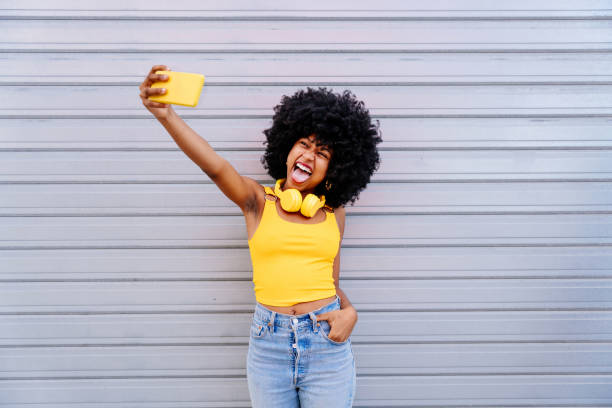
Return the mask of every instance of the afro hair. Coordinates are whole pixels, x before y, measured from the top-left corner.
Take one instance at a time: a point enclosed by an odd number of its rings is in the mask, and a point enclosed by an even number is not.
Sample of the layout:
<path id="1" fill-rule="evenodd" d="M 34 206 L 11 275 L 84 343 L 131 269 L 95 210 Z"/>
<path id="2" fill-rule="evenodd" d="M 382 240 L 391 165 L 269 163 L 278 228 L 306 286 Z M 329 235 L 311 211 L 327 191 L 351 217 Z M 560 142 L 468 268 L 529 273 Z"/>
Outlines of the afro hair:
<path id="1" fill-rule="evenodd" d="M 260 161 L 270 176 L 276 180 L 287 177 L 286 161 L 289 153 L 297 140 L 315 134 L 316 143 L 333 148 L 332 156 L 327 171 L 326 177 L 313 191 L 317 196 L 325 195 L 327 205 L 335 209 L 349 202 L 353 205 L 381 162 L 376 145 L 381 142 L 379 121 L 373 126 L 369 112 L 362 101 L 358 101 L 350 91 L 346 90 L 341 94 L 336 94 L 324 87 L 317 90 L 308 86 L 306 91 L 300 90 L 290 97 L 283 95 L 280 104 L 274 107 L 273 123 L 271 127 L 263 131 L 266 137 L 266 150 Z M 327 181 L 332 184 L 329 191 L 324 188 Z"/>

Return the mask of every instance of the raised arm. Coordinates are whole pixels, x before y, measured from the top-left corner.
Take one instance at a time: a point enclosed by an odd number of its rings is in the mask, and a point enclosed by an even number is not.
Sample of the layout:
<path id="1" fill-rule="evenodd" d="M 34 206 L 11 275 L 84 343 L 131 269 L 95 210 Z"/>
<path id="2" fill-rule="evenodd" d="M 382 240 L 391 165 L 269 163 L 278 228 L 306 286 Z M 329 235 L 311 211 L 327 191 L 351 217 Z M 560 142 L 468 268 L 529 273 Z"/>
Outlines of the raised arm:
<path id="1" fill-rule="evenodd" d="M 168 80 L 162 75 L 154 74 L 158 70 L 169 70 L 165 65 L 155 65 L 140 86 L 142 103 L 161 123 L 184 153 L 205 172 L 226 196 L 244 211 L 251 205 L 257 192 L 261 188 L 255 180 L 245 176 L 241 176 L 227 160 L 216 153 L 209 143 L 188 126 L 173 109 L 171 105 L 156 102 L 149 100 L 148 96 L 165 93 L 161 88 L 151 88 L 151 83 Z"/>

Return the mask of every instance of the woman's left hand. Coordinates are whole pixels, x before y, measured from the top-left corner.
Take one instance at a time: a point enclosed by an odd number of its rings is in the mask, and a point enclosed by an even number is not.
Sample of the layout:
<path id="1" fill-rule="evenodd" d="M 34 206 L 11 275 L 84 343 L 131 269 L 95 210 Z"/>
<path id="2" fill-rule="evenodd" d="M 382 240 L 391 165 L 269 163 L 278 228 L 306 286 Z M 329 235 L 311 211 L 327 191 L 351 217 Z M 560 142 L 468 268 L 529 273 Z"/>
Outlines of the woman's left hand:
<path id="1" fill-rule="evenodd" d="M 357 321 L 357 310 L 353 307 L 349 307 L 342 309 L 328 312 L 317 315 L 317 321 L 323 320 L 327 320 L 330 327 L 330 331 L 328 337 L 331 340 L 338 342 L 343 342 L 348 339 Z"/>

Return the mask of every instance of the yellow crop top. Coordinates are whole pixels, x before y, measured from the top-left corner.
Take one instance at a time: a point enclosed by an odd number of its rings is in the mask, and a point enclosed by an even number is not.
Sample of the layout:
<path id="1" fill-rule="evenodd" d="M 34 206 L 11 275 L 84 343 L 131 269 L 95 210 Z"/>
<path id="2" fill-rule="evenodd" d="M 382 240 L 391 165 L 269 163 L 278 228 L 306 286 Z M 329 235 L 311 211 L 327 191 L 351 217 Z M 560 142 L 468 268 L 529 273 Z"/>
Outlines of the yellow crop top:
<path id="1" fill-rule="evenodd" d="M 273 306 L 289 306 L 302 302 L 307 302 L 334 296 L 336 292 L 333 277 L 333 264 L 340 245 L 340 234 L 334 213 L 325 211 L 326 217 L 325 221 L 315 224 L 302 224 L 292 222 L 279 217 L 275 200 L 265 199 L 265 204 L 261 220 L 252 238 L 248 241 L 253 269 L 253 281 L 256 300 L 261 303 Z M 274 195 L 272 188 L 264 186 L 266 193 Z"/>

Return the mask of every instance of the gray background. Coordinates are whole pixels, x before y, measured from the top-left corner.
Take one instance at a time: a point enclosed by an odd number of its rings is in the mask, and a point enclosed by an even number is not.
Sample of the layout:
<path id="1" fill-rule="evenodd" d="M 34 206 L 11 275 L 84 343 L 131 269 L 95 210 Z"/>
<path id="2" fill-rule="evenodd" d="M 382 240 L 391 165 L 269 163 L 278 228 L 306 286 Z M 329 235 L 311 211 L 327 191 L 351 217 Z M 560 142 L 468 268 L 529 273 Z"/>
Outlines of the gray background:
<path id="1" fill-rule="evenodd" d="M 612 407 L 612 227 L 612 136 L 612 1 L 320 1 L 298 2 L 248 1 L 0 1 L 0 407 L 177 408 L 249 406 L 245 367 L 249 323 L 254 304 L 245 221 L 240 211 L 180 149 L 140 102 L 138 86 L 153 64 L 166 64 L 173 70 L 205 74 L 206 82 L 197 108 L 175 107 L 182 117 L 242 174 L 272 184 L 259 162 L 265 129 L 280 98 L 308 85 L 352 90 L 382 123 L 381 167 L 354 207 L 347 207 L 347 224 L 341 254 L 341 286 L 360 313 L 353 340 L 358 373 L 355 407 Z"/>

